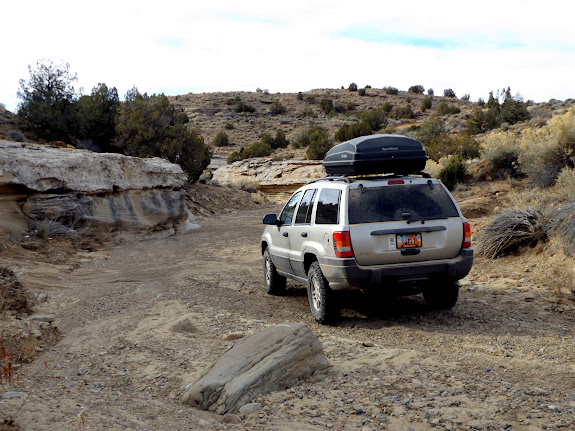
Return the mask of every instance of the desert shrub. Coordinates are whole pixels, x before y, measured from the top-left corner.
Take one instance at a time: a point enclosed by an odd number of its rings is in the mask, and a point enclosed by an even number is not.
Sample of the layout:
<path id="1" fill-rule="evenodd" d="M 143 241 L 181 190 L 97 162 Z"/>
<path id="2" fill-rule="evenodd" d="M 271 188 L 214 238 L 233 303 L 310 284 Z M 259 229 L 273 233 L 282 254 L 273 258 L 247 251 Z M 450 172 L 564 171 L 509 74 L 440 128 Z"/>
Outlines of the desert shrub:
<path id="1" fill-rule="evenodd" d="M 554 186 L 554 190 L 559 200 L 564 201 L 575 201 L 575 169 L 564 167 L 558 176 Z"/>
<path id="2" fill-rule="evenodd" d="M 229 144 L 229 138 L 228 134 L 224 131 L 219 131 L 221 132 L 218 132 L 214 139 L 214 145 L 218 147 L 228 146 Z"/>
<path id="3" fill-rule="evenodd" d="M 561 207 L 553 216 L 553 221 L 550 227 L 550 233 L 554 235 L 562 247 L 564 252 L 567 256 L 571 256 L 575 255 L 575 201 L 573 201 Z"/>
<path id="4" fill-rule="evenodd" d="M 458 155 L 464 159 L 467 160 L 478 158 L 480 155 L 480 146 L 479 142 L 475 139 L 473 135 L 464 132 L 450 138 L 451 140 L 449 153 Z"/>
<path id="5" fill-rule="evenodd" d="M 187 127 L 188 118 L 185 113 L 176 112 L 175 108 L 163 94 L 158 96 L 142 94 L 135 87 L 127 93 L 116 118 L 116 137 L 112 143 L 128 155 L 140 157 L 161 157 L 180 165 L 191 181 L 197 180 L 205 168 L 209 165 L 211 156 L 208 147 L 198 130 Z"/>
<path id="6" fill-rule="evenodd" d="M 302 101 L 304 98 L 303 94 L 300 90 L 300 92 L 298 92 L 297 97 L 296 95 L 297 100 Z"/>
<path id="7" fill-rule="evenodd" d="M 326 115 L 330 113 L 333 109 L 333 101 L 330 99 L 326 98 L 322 98 L 322 99 L 320 102 L 320 106 L 322 110 Z"/>
<path id="8" fill-rule="evenodd" d="M 434 90 L 431 88 L 429 88 L 427 92 L 428 95 L 430 96 L 434 96 Z"/>
<path id="9" fill-rule="evenodd" d="M 339 127 L 336 131 L 334 136 L 336 141 L 340 142 L 349 140 L 357 137 L 371 135 L 372 131 L 371 127 L 365 121 L 361 121 L 351 124 L 345 124 Z"/>
<path id="10" fill-rule="evenodd" d="M 360 112 L 358 115 L 361 121 L 367 123 L 371 129 L 371 130 L 376 131 L 380 130 L 383 127 L 387 127 L 387 118 L 381 110 L 371 109 L 366 111 Z"/>
<path id="11" fill-rule="evenodd" d="M 365 96 L 366 94 L 366 89 L 364 88 L 362 88 L 358 90 L 358 95 L 361 96 Z"/>
<path id="12" fill-rule="evenodd" d="M 284 148 L 288 147 L 290 145 L 290 141 L 286 138 L 286 136 L 284 132 L 280 130 L 277 130 L 275 136 L 270 144 L 270 145 L 273 149 Z"/>
<path id="13" fill-rule="evenodd" d="M 470 94 L 466 94 L 468 93 L 464 94 L 461 98 L 461 100 L 465 101 L 469 101 L 470 99 Z"/>
<path id="14" fill-rule="evenodd" d="M 383 88 L 384 92 L 388 95 L 397 95 L 399 92 L 400 91 L 396 88 L 391 86 L 387 86 Z"/>
<path id="15" fill-rule="evenodd" d="M 515 178 L 523 176 L 519 164 L 520 148 L 518 143 L 513 134 L 502 132 L 490 134 L 485 141 L 480 150 L 482 159 L 486 161 L 489 169 L 489 173 L 492 178 L 497 179 Z"/>
<path id="16" fill-rule="evenodd" d="M 431 108 L 432 106 L 433 97 L 431 96 L 427 96 L 422 100 L 420 110 L 423 112 L 427 111 L 426 110 Z"/>
<path id="17" fill-rule="evenodd" d="M 530 117 L 527 108 L 528 104 L 524 102 L 522 97 L 519 93 L 514 96 L 511 95 L 510 86 L 504 91 L 503 101 L 500 107 L 500 111 L 501 121 L 511 124 L 515 124 L 522 121 L 528 120 Z"/>
<path id="18" fill-rule="evenodd" d="M 408 92 L 416 94 L 424 94 L 425 90 L 423 86 L 421 85 L 414 85 L 410 87 L 409 86 Z"/>
<path id="19" fill-rule="evenodd" d="M 273 115 L 281 115 L 286 113 L 287 109 L 279 100 L 275 100 L 270 106 L 270 113 Z"/>
<path id="20" fill-rule="evenodd" d="M 442 134 L 446 133 L 445 126 L 444 122 L 440 119 L 436 117 L 430 117 L 424 121 L 416 131 L 416 139 L 420 141 L 424 144 L 429 144 L 438 139 Z"/>
<path id="21" fill-rule="evenodd" d="M 410 105 L 405 105 L 407 106 L 397 108 L 395 109 L 394 116 L 395 119 L 411 119 L 415 118 L 415 114 L 412 109 Z"/>
<path id="22" fill-rule="evenodd" d="M 439 178 L 443 183 L 449 190 L 453 190 L 457 184 L 462 184 L 464 181 L 467 173 L 467 169 L 464 161 L 461 157 L 457 156 L 453 156 L 448 158 L 447 165 L 440 171 Z"/>
<path id="23" fill-rule="evenodd" d="M 314 104 L 316 103 L 316 99 L 315 95 L 311 94 L 307 94 L 304 98 L 304 99 L 307 103 Z"/>
<path id="24" fill-rule="evenodd" d="M 310 143 L 307 149 L 306 154 L 308 160 L 320 160 L 324 158 L 326 153 L 332 147 L 332 143 L 328 139 L 327 135 L 323 136 L 318 136 L 313 140 Z"/>
<path id="25" fill-rule="evenodd" d="M 326 129 L 316 125 L 298 133 L 292 141 L 292 147 L 296 148 L 296 149 L 309 147 L 310 143 L 316 140 L 328 139 L 328 135 Z"/>
<path id="26" fill-rule="evenodd" d="M 336 112 L 339 113 L 345 113 L 348 109 L 348 105 L 345 105 L 337 103 L 333 105 L 333 109 L 330 113 Z"/>
<path id="27" fill-rule="evenodd" d="M 392 111 L 393 107 L 393 104 L 388 101 L 387 101 L 383 103 L 382 107 L 382 111 L 387 114 L 388 114 Z"/>
<path id="28" fill-rule="evenodd" d="M 456 98 L 456 93 L 450 88 L 448 89 L 444 89 L 443 94 L 444 97 L 452 98 Z"/>
<path id="29" fill-rule="evenodd" d="M 226 123 L 224 127 L 227 130 L 231 130 L 235 129 L 235 126 L 231 123 Z"/>
<path id="30" fill-rule="evenodd" d="M 357 84 L 352 82 L 349 86 L 348 89 L 350 91 L 357 91 L 358 89 L 358 88 Z"/>
<path id="31" fill-rule="evenodd" d="M 461 111 L 457 106 L 446 104 L 448 103 L 442 102 L 438 105 L 438 113 L 443 116 L 444 115 L 451 115 L 460 113 Z"/>
<path id="32" fill-rule="evenodd" d="M 245 151 L 243 147 L 229 154 L 226 160 L 227 164 L 231 164 L 237 161 L 239 161 L 245 159 L 244 154 Z"/>
<path id="33" fill-rule="evenodd" d="M 235 103 L 234 108 L 235 112 L 240 113 L 252 113 L 256 111 L 255 107 L 247 103 L 242 100 L 237 100 Z"/>
<path id="34" fill-rule="evenodd" d="M 549 226 L 547 221 L 541 212 L 534 208 L 509 211 L 499 216 L 493 221 L 481 230 L 475 249 L 477 255 L 493 259 L 505 253 L 517 251 L 524 247 L 531 246 L 535 246 L 538 242 L 546 239 Z"/>
<path id="35" fill-rule="evenodd" d="M 547 125 L 538 129 L 528 129 L 523 133 L 521 147 L 520 165 L 522 169 L 528 176 L 531 183 L 536 186 L 545 187 L 553 185 L 564 167 L 575 168 L 575 112 L 572 107 L 566 113 L 556 116 L 549 120 Z"/>
<path id="36" fill-rule="evenodd" d="M 241 190 L 251 193 L 257 193 L 259 190 L 260 185 L 259 182 L 254 179 L 250 178 L 241 178 L 234 183 L 234 186 Z"/>
<path id="37" fill-rule="evenodd" d="M 7 140 L 17 142 L 25 142 L 25 138 L 24 134 L 20 131 L 16 130 L 10 130 L 6 135 Z"/>
<path id="38" fill-rule="evenodd" d="M 317 118 L 317 114 L 310 108 L 306 108 L 301 112 L 302 117 Z"/>

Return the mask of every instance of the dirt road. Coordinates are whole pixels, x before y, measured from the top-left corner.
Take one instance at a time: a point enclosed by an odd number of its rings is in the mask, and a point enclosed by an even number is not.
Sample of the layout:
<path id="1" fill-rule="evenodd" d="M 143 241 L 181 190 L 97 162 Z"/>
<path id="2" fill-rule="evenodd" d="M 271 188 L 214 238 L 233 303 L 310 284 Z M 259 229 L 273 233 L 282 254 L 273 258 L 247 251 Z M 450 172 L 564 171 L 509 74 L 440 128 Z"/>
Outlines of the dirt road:
<path id="1" fill-rule="evenodd" d="M 59 343 L 45 350 L 33 363 L 25 365 L 15 382 L 4 390 L 29 394 L 15 420 L 25 430 L 129 429 L 146 430 L 248 429 L 253 430 L 371 430 L 384 429 L 397 430 L 462 429 L 501 430 L 575 429 L 575 335 L 573 306 L 560 304 L 529 279 L 528 264 L 518 256 L 491 261 L 480 260 L 463 284 L 460 301 L 452 311 L 430 312 L 418 296 L 369 307 L 360 294 L 348 296 L 339 326 L 318 326 L 310 315 L 304 287 L 290 282 L 287 297 L 269 297 L 263 289 L 259 241 L 262 214 L 276 210 L 272 207 L 215 216 L 201 221 L 201 229 L 163 240 L 122 244 L 110 250 L 87 254 L 78 269 L 63 273 L 52 267 L 29 272 L 28 283 L 44 284 L 49 299 L 39 306 L 38 313 L 53 313 L 63 337 Z M 247 334 L 282 321 L 304 321 L 321 340 L 331 366 L 323 379 L 260 398 L 261 410 L 241 418 L 240 424 L 225 424 L 219 417 L 182 405 L 179 399 L 186 385 L 192 382 L 234 342 L 224 338 L 235 331 Z M 21 397 L 0 402 L 0 413 L 5 417 L 23 404 Z"/>

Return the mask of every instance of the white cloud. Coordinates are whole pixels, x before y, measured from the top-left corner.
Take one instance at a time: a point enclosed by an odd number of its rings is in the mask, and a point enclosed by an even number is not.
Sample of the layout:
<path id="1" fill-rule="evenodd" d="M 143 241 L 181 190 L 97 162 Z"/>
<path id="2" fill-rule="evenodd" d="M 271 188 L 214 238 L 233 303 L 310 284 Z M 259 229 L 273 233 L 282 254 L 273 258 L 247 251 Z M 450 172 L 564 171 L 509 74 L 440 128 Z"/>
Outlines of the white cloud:
<path id="1" fill-rule="evenodd" d="M 527 0 L 499 1 L 489 0 L 471 5 L 457 1 L 418 1 L 402 2 L 357 0 L 353 2 L 309 0 L 288 2 L 214 0 L 207 2 L 173 1 L 110 1 L 31 0 L 24 2 L 11 2 L 2 6 L 3 33 L 16 41 L 4 47 L 0 81 L 0 101 L 12 110 L 16 109 L 18 80 L 28 78 L 28 65 L 34 66 L 38 59 L 49 59 L 56 63 L 67 62 L 79 78 L 78 86 L 89 92 L 99 81 L 117 87 L 121 96 L 135 84 L 141 92 L 175 94 L 202 91 L 254 90 L 258 87 L 283 92 L 347 86 L 350 82 L 377 87 L 391 85 L 403 90 L 415 84 L 433 87 L 438 95 L 445 88 L 453 88 L 459 96 L 469 92 L 473 100 L 507 86 L 536 101 L 569 98 L 570 79 L 575 67 L 575 29 L 570 22 L 572 14 L 564 1 L 550 0 L 544 3 Z M 355 34 L 364 40 L 340 36 Z"/>

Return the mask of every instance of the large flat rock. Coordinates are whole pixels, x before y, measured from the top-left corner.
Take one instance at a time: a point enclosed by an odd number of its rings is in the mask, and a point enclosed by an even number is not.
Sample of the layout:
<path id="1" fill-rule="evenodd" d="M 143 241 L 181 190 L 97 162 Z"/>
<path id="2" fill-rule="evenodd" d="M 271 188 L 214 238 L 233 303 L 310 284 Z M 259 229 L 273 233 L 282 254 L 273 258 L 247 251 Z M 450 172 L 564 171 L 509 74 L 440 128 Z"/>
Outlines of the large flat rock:
<path id="1" fill-rule="evenodd" d="M 47 220 L 99 227 L 116 234 L 141 237 L 155 237 L 184 232 L 191 226 L 191 214 L 186 210 L 184 185 L 187 179 L 180 166 L 159 158 L 144 159 L 109 153 L 95 153 L 90 151 L 4 141 L 0 141 L 0 229 L 19 232 L 33 227 L 37 221 Z"/>

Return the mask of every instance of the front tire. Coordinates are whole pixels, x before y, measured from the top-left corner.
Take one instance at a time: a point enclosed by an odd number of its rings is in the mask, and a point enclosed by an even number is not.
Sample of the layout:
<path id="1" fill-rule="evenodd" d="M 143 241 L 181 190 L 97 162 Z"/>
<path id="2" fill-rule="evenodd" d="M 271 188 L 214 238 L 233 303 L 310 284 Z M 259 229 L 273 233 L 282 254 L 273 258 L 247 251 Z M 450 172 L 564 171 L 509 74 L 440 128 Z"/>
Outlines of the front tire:
<path id="1" fill-rule="evenodd" d="M 453 308 L 457 302 L 459 293 L 459 285 L 458 281 L 444 280 L 442 282 L 438 282 L 426 287 L 423 291 L 424 298 L 429 307 L 436 310 L 444 310 Z"/>
<path id="2" fill-rule="evenodd" d="M 281 295 L 285 293 L 286 287 L 286 278 L 278 274 L 275 266 L 272 261 L 270 252 L 268 248 L 266 248 L 263 254 L 263 263 L 264 283 L 265 289 L 268 294 L 275 295 Z"/>
<path id="3" fill-rule="evenodd" d="M 318 262 L 313 262 L 309 268 L 307 285 L 308 299 L 312 314 L 316 320 L 321 324 L 327 324 L 332 323 L 337 320 L 340 314 L 340 310 L 335 293 L 329 286 L 329 284 L 322 272 Z"/>

